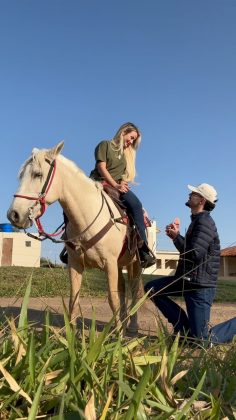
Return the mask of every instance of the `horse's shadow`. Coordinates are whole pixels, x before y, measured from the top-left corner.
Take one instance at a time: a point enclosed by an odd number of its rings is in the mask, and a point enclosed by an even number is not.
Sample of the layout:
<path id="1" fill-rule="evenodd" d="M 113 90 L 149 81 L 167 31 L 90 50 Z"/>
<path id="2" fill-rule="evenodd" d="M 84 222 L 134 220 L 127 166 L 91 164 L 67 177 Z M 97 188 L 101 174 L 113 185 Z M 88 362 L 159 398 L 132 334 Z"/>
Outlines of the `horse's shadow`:
<path id="1" fill-rule="evenodd" d="M 37 328 L 42 328 L 45 324 L 45 318 L 46 310 L 28 309 L 27 313 L 28 323 L 29 325 L 33 325 Z M 10 306 L 6 307 L 0 307 L 0 324 L 4 323 L 8 319 L 13 318 L 17 323 L 20 316 L 21 308 L 19 307 Z M 49 325 L 56 328 L 62 328 L 65 326 L 64 315 L 60 314 L 53 311 L 48 311 L 49 315 Z M 85 330 L 89 330 L 92 324 L 92 319 L 88 318 L 80 317 L 77 321 L 77 328 L 80 329 L 84 328 Z M 107 322 L 102 321 L 97 319 L 95 323 L 97 331 L 102 331 Z"/>

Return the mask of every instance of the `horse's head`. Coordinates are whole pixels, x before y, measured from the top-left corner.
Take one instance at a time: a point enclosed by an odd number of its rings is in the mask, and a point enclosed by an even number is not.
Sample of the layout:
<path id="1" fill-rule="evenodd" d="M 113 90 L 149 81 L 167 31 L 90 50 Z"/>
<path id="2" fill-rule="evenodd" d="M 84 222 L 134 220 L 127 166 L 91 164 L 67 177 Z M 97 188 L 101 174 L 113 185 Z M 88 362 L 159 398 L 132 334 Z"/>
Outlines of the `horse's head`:
<path id="1" fill-rule="evenodd" d="M 64 142 L 61 142 L 51 149 L 46 150 L 46 149 L 39 150 L 34 148 L 31 155 L 22 166 L 19 175 L 20 186 L 7 213 L 8 218 L 12 224 L 19 228 L 27 228 L 32 225 L 34 219 L 36 219 L 42 215 L 45 209 L 45 206 L 49 205 L 58 199 L 57 189 L 50 186 L 55 183 L 54 177 L 56 170 L 56 159 L 63 147 Z"/>

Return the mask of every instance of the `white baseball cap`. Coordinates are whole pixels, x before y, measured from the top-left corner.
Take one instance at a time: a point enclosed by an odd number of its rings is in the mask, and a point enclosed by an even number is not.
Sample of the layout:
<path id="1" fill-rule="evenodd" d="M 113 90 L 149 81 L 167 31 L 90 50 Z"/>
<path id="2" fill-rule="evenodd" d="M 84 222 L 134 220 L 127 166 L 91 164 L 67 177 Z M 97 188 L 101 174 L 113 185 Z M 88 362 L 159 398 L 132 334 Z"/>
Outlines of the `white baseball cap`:
<path id="1" fill-rule="evenodd" d="M 206 183 L 203 183 L 199 185 L 195 187 L 195 186 L 188 185 L 188 188 L 192 191 L 197 193 L 207 200 L 209 202 L 213 204 L 215 204 L 217 200 L 217 193 L 214 187 Z"/>

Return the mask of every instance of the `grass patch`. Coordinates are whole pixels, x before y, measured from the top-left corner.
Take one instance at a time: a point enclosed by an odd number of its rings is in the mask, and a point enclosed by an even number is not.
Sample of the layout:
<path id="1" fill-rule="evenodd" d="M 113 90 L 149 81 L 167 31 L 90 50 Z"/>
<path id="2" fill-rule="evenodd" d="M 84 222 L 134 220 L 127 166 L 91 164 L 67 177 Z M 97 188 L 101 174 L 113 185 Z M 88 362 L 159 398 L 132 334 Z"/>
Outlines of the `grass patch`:
<path id="1" fill-rule="evenodd" d="M 45 311 L 45 321 L 43 327 L 39 329 L 28 323 L 27 309 L 33 278 L 31 274 L 28 280 L 18 324 L 12 319 L 5 319 L 0 325 L 0 420 L 11 420 L 22 419 L 35 420 L 41 418 L 56 420 L 70 420 L 96 418 L 101 420 L 166 419 L 233 419 L 236 412 L 236 370 L 235 345 L 221 346 L 216 349 L 207 349 L 201 345 L 194 349 L 179 342 L 179 336 L 172 338 L 160 324 L 155 339 L 149 337 L 121 338 L 119 331 L 114 326 L 113 319 L 106 325 L 101 333 L 97 334 L 95 318 L 93 318 L 90 329 L 85 331 L 84 327 L 77 331 L 69 322 L 67 311 L 64 307 L 64 324 L 60 330 L 51 326 L 49 314 Z"/>
<path id="2" fill-rule="evenodd" d="M 61 295 L 65 297 L 69 297 L 70 291 L 70 283 L 67 269 L 63 267 L 49 268 L 40 268 L 12 267 L 0 267 L 0 297 L 24 296 L 29 277 L 33 274 L 31 294 L 32 297 L 52 297 Z M 105 275 L 101 270 L 94 269 L 84 271 L 81 292 L 81 296 L 90 296 L 103 297 L 107 295 L 107 281 Z M 236 280 L 224 281 L 226 280 L 219 280 L 216 295 L 215 302 L 236 302 Z M 158 277 L 159 276 L 147 275 L 142 276 L 144 283 Z"/>
<path id="3" fill-rule="evenodd" d="M 33 272 L 31 295 L 33 297 L 52 297 L 61 295 L 65 297 L 69 297 L 70 291 L 70 283 L 67 269 L 62 267 L 52 268 L 40 268 L 10 267 L 0 267 L 0 297 L 24 296 L 29 278 Z M 99 270 L 88 270 L 84 273 L 81 291 L 81 296 L 105 296 L 107 293 L 107 282 L 104 273 Z"/>

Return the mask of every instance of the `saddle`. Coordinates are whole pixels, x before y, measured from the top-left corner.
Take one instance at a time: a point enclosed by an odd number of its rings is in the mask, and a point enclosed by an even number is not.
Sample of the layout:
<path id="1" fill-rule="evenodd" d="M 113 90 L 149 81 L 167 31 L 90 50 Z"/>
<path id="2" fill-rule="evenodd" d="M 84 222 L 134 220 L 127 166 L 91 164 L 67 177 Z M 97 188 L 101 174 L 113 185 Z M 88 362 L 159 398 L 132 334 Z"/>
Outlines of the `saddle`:
<path id="1" fill-rule="evenodd" d="M 131 224 L 132 222 L 132 218 L 127 214 L 127 210 L 124 204 L 121 202 L 120 197 L 120 192 L 113 187 L 105 181 L 102 182 L 103 188 L 104 190 L 113 201 L 119 210 L 122 216 L 124 215 L 127 219 L 127 225 L 130 219 Z M 144 214 L 144 223 L 146 227 L 151 227 L 151 222 L 149 218 L 147 217 L 145 213 Z"/>
<path id="2" fill-rule="evenodd" d="M 122 207 L 122 204 L 120 200 L 120 192 L 113 187 L 105 181 L 104 181 L 102 182 L 101 182 L 103 186 L 104 191 L 108 194 L 110 198 L 115 201 L 120 203 Z"/>
<path id="3" fill-rule="evenodd" d="M 104 190 L 112 200 L 115 205 L 119 211 L 121 216 L 118 222 L 122 223 L 127 225 L 127 235 L 119 258 L 121 258 L 127 249 L 131 256 L 138 255 L 138 246 L 142 241 L 136 228 L 133 220 L 131 215 L 127 213 L 127 209 L 120 199 L 120 192 L 113 187 L 104 180 L 102 183 Z M 151 223 L 147 216 L 144 213 L 144 222 L 146 227 L 150 227 Z"/>
<path id="4" fill-rule="evenodd" d="M 112 200 L 118 210 L 120 214 L 120 217 L 115 219 L 110 219 L 108 223 L 93 237 L 80 247 L 79 252 L 73 242 L 66 240 L 67 244 L 70 248 L 75 249 L 81 254 L 85 252 L 89 249 L 101 239 L 109 230 L 112 226 L 114 222 L 123 224 L 127 225 L 127 234 L 120 254 L 119 259 L 124 255 L 127 250 L 129 251 L 131 258 L 136 254 L 138 259 L 140 260 L 140 258 L 138 250 L 143 242 L 140 237 L 131 216 L 127 214 L 126 208 L 120 199 L 120 193 L 114 188 L 108 184 L 103 183 L 103 189 Z M 68 256 L 65 246 L 60 254 L 60 258 L 63 263 L 68 264 Z M 144 214 L 144 221 L 146 226 L 152 226 L 150 221 Z M 63 213 L 64 217 L 64 221 L 65 225 L 69 222 L 65 213 Z M 62 239 L 66 239 L 66 233 L 64 233 Z M 110 208 L 108 201 L 107 203 L 108 207 Z M 154 255 L 150 249 L 149 251 Z"/>

